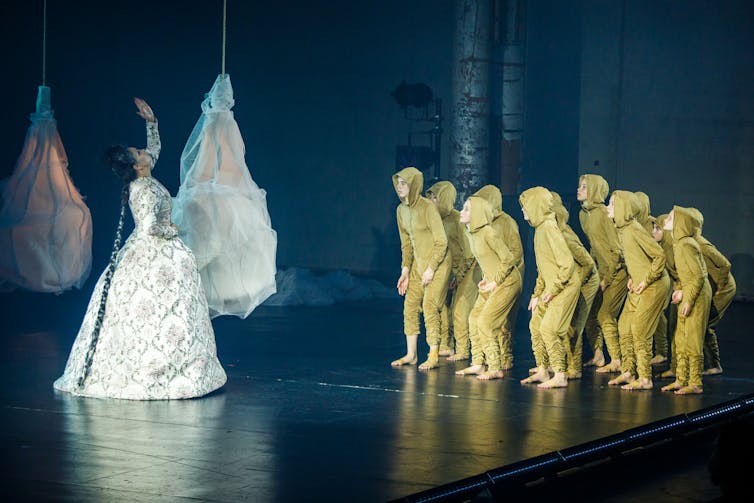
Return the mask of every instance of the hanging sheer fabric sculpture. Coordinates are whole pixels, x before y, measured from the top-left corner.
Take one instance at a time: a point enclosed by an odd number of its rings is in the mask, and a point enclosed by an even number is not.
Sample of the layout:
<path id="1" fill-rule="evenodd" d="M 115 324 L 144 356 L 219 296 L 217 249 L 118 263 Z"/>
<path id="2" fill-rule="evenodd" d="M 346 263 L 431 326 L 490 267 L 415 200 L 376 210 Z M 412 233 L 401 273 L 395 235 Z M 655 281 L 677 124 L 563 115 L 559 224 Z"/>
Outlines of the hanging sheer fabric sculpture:
<path id="1" fill-rule="evenodd" d="M 2 208 L 0 212 L 0 290 L 11 290 L 19 287 L 33 291 L 58 293 L 74 287 L 79 289 L 89 276 L 92 259 L 92 224 L 90 211 L 70 178 L 66 153 L 60 137 L 51 107 L 50 87 L 39 86 L 35 113 L 31 114 L 31 124 L 28 130 L 24 146 L 11 177 L 4 182 L 2 192 Z"/>
<path id="2" fill-rule="evenodd" d="M 231 108 L 234 104 L 233 91 L 229 75 L 220 74 L 201 105 L 202 113 L 189 138 L 182 154 L 180 174 L 181 184 L 173 206 L 173 220 L 181 230 L 181 238 L 194 251 L 207 297 L 211 317 L 230 315 L 245 318 L 260 304 L 276 291 L 275 281 L 277 238 L 276 231 L 272 228 L 266 201 L 266 192 L 253 181 L 245 161 L 245 146 Z"/>

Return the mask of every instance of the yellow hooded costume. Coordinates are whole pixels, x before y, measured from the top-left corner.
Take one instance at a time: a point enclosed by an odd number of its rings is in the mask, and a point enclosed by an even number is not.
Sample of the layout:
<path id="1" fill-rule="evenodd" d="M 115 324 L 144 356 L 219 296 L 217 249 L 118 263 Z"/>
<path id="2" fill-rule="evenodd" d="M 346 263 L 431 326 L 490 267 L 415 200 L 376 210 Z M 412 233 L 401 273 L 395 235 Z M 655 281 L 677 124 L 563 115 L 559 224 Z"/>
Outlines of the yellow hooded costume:
<path id="1" fill-rule="evenodd" d="M 732 302 L 736 294 L 737 286 L 731 271 L 731 263 L 713 244 L 702 235 L 703 219 L 702 213 L 694 208 L 689 208 L 700 221 L 700 228 L 694 237 L 699 245 L 705 261 L 712 290 L 712 301 L 704 345 L 704 354 L 707 361 L 707 366 L 711 373 L 719 373 L 722 369 L 718 341 L 715 328 Z"/>
<path id="2" fill-rule="evenodd" d="M 679 279 L 682 296 L 679 306 L 675 337 L 677 362 L 676 363 L 676 383 L 663 389 L 676 390 L 681 393 L 694 392 L 702 389 L 703 355 L 703 342 L 709 316 L 712 293 L 707 270 L 700 247 L 694 237 L 701 227 L 701 220 L 688 208 L 674 206 L 673 235 L 675 264 Z"/>
<path id="3" fill-rule="evenodd" d="M 677 358 L 672 355 L 676 355 L 675 338 L 674 336 L 676 327 L 677 317 L 677 305 L 670 303 L 667 310 L 667 315 L 663 314 L 660 320 L 660 325 L 665 323 L 663 334 L 666 342 L 664 347 L 655 337 L 655 354 L 659 354 L 665 356 L 669 361 L 669 369 L 662 374 L 662 377 L 674 377 Z M 666 267 L 671 283 L 671 291 L 680 289 L 680 284 L 675 264 L 673 245 L 672 231 L 662 230 L 669 214 L 663 214 L 656 217 L 655 222 L 656 226 L 662 231 L 662 236 L 659 242 L 666 259 Z M 658 330 L 663 329 L 660 326 Z"/>
<path id="4" fill-rule="evenodd" d="M 492 225 L 493 219 L 493 211 L 486 199 L 472 195 L 468 200 L 470 207 L 470 220 L 467 227 L 472 252 L 483 273 L 482 284 L 494 282 L 497 286 L 491 291 L 485 291 L 481 288 L 470 316 L 470 331 L 472 342 L 472 365 L 487 364 L 489 373 L 502 372 L 501 347 L 506 345 L 500 338 L 510 337 L 509 333 L 505 334 L 504 329 L 510 311 L 521 292 L 522 280 L 513 256 L 506 244 Z M 475 349 L 475 341 L 480 341 L 484 354 L 480 356 Z"/>
<path id="5" fill-rule="evenodd" d="M 575 378 L 581 375 L 583 352 L 583 333 L 592 304 L 599 288 L 599 278 L 594 260 L 586 249 L 578 236 L 568 223 L 569 215 L 559 194 L 551 191 L 553 199 L 553 208 L 557 224 L 574 259 L 581 282 L 581 286 L 576 308 L 573 315 L 568 335 L 568 341 L 566 345 L 568 377 Z"/>
<path id="6" fill-rule="evenodd" d="M 653 336 L 654 348 L 654 353 L 658 359 L 658 363 L 667 360 L 668 353 L 667 320 L 663 311 L 661 315 Z M 651 209 L 649 196 L 646 193 L 638 191 L 633 193 L 639 205 L 639 210 L 636 219 L 641 225 L 651 236 L 657 219 L 651 215 Z"/>
<path id="7" fill-rule="evenodd" d="M 489 203 L 493 213 L 492 227 L 496 230 L 512 254 L 521 278 L 525 275 L 523 248 L 517 222 L 512 216 L 503 211 L 502 202 L 502 194 L 499 188 L 490 184 L 479 189 L 474 195 L 485 199 Z M 510 311 L 504 330 L 506 336 L 502 340 L 510 342 L 512 338 L 512 333 L 515 327 L 520 297 L 519 295 Z M 503 369 L 510 369 L 513 365 L 513 358 L 512 345 L 508 344 L 501 348 Z"/>
<path id="8" fill-rule="evenodd" d="M 571 320 L 577 304 L 581 283 L 581 279 L 571 252 L 561 231 L 558 227 L 553 210 L 553 199 L 550 191 L 543 187 L 533 187 L 523 192 L 519 197 L 519 201 L 526 214 L 529 223 L 535 228 L 534 241 L 534 249 L 538 274 L 532 298 L 538 298 L 539 301 L 530 321 L 532 347 L 537 367 L 545 369 L 548 365 L 557 373 L 566 373 L 566 355 L 564 342 L 567 338 Z M 545 303 L 547 297 L 552 298 Z"/>
<path id="9" fill-rule="evenodd" d="M 634 219 L 651 235 L 655 219 L 651 215 L 650 199 L 646 193 L 639 191 L 633 193 L 637 207 L 637 213 Z"/>
<path id="10" fill-rule="evenodd" d="M 622 372 L 631 378 L 638 377 L 651 382 L 652 376 L 651 364 L 653 335 L 663 312 L 669 303 L 671 283 L 666 270 L 665 255 L 661 247 L 637 219 L 647 217 L 634 193 L 617 189 L 613 194 L 614 222 L 622 249 L 631 287 L 619 321 L 622 361 Z M 650 389 L 638 385 L 634 386 L 629 385 L 625 389 Z M 629 382 L 621 379 L 613 384 L 619 384 Z"/>
<path id="11" fill-rule="evenodd" d="M 456 285 L 453 291 L 450 306 L 445 302 L 441 315 L 441 334 L 440 355 L 446 348 L 452 351 L 455 345 L 455 354 L 453 359 L 465 359 L 469 357 L 469 316 L 477 297 L 477 284 L 482 275 L 473 273 L 478 269 L 473 255 L 471 251 L 465 227 L 459 220 L 460 214 L 454 207 L 457 191 L 451 182 L 445 181 L 439 181 L 431 186 L 427 191 L 427 196 L 436 198 L 438 211 L 441 217 L 448 241 L 448 249 L 452 262 L 451 278 Z"/>
<path id="12" fill-rule="evenodd" d="M 440 314 L 445 301 L 451 268 L 451 261 L 448 257 L 447 248 L 447 239 L 441 218 L 435 204 L 421 195 L 423 187 L 423 175 L 417 168 L 407 167 L 392 176 L 394 188 L 398 194 L 398 178 L 404 179 L 409 188 L 408 195 L 402 199 L 396 210 L 396 215 L 401 245 L 402 271 L 409 270 L 409 280 L 404 302 L 404 332 L 407 337 L 419 335 L 420 329 L 420 313 L 423 313 L 427 344 L 430 348 L 429 359 L 419 367 L 426 370 L 438 366 L 440 337 Z M 426 271 L 433 271 L 434 277 L 426 286 L 422 286 L 422 276 Z M 403 361 L 398 364 L 408 363 Z"/>
<path id="13" fill-rule="evenodd" d="M 587 188 L 587 199 L 583 201 L 579 215 L 580 224 L 589 242 L 590 252 L 596 263 L 603 291 L 597 293 L 590 316 L 595 316 L 604 338 L 610 357 L 615 361 L 600 370 L 605 371 L 619 371 L 618 363 L 621 359 L 617 320 L 627 295 L 627 275 L 615 227 L 608 217 L 604 203 L 609 191 L 609 186 L 603 177 L 593 174 L 585 174 L 580 177 L 580 184 L 585 181 Z M 588 328 L 586 334 L 591 335 Z"/>

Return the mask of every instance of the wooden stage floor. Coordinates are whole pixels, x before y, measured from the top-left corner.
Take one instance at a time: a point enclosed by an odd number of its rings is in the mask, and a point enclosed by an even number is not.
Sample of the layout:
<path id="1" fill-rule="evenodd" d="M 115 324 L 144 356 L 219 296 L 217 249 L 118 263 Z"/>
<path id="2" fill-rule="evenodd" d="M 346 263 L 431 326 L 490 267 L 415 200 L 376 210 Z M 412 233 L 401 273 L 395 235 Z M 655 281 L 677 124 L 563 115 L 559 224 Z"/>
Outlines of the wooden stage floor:
<path id="1" fill-rule="evenodd" d="M 628 392 L 606 386 L 609 377 L 586 370 L 582 380 L 571 382 L 567 389 L 542 390 L 518 384 L 533 363 L 528 332 L 523 327 L 514 335 L 515 368 L 501 381 L 486 382 L 452 375 L 462 364 L 443 361 L 438 371 L 418 372 L 415 366 L 395 369 L 388 364 L 404 350 L 400 299 L 318 307 L 260 307 L 246 320 L 226 317 L 214 320 L 219 356 L 230 378 L 222 390 L 204 398 L 184 401 L 138 402 L 76 398 L 52 391 L 52 381 L 59 376 L 86 306 L 88 292 L 73 292 L 58 296 L 23 293 L 2 294 L 0 376 L 4 382 L 0 426 L 3 450 L 2 489 L 5 501 L 148 502 L 205 501 L 232 502 L 390 501 L 526 459 L 613 434 L 671 416 L 691 412 L 754 392 L 754 304 L 734 303 L 718 329 L 725 374 L 705 379 L 704 395 L 676 396 L 656 391 Z M 692 491 L 700 502 L 715 496 L 715 487 L 704 481 L 693 487 L 680 478 L 677 501 L 693 501 L 680 493 Z M 622 495 L 614 493 L 603 501 L 620 502 Z M 636 497 L 637 485 L 624 501 Z"/>

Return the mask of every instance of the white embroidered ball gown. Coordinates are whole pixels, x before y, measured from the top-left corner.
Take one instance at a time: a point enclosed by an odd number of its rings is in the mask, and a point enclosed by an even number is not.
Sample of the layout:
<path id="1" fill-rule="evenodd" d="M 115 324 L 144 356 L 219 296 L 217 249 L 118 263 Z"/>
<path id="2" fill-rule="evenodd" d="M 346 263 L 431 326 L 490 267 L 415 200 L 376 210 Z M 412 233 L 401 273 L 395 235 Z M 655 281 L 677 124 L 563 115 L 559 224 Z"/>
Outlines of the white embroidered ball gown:
<path id="1" fill-rule="evenodd" d="M 78 383 L 85 371 L 85 362 L 99 308 L 105 273 L 98 280 L 63 374 L 54 384 L 55 389 L 83 396 L 140 400 L 177 399 L 200 397 L 221 387 L 226 381 L 226 375 L 216 355 L 216 346 L 205 295 L 193 253 L 176 234 L 175 228 L 170 225 L 171 197 L 167 189 L 150 176 L 135 179 L 130 185 L 129 205 L 135 222 L 135 228 L 118 254 L 100 333 L 87 378 L 81 387 Z M 155 160 L 160 149 L 156 123 L 148 123 L 148 149 Z"/>

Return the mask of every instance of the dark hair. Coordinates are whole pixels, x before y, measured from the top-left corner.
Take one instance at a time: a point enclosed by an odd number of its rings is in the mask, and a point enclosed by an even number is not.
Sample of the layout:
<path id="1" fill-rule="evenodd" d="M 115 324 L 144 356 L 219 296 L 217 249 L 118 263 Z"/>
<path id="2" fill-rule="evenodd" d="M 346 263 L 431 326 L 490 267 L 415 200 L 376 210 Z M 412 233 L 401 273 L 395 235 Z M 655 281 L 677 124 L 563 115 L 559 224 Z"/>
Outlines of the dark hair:
<path id="1" fill-rule="evenodd" d="M 136 173 L 133 167 L 136 161 L 132 153 L 124 145 L 116 145 L 108 148 L 105 152 L 105 161 L 123 182 L 121 193 L 121 209 L 115 237 L 109 263 L 106 272 L 102 288 L 99 307 L 89 346 L 87 350 L 83 372 L 77 384 L 81 390 L 90 371 L 93 358 L 96 348 L 105 312 L 106 303 L 109 292 L 112 277 L 115 270 L 115 264 L 122 240 L 122 233 L 125 217 L 125 211 L 129 195 L 129 185 L 136 177 Z"/>
<path id="2" fill-rule="evenodd" d="M 112 145 L 105 150 L 105 161 L 110 167 L 116 176 L 122 180 L 125 186 L 136 178 L 136 173 L 134 166 L 136 163 L 136 159 L 132 153 L 125 145 Z"/>

